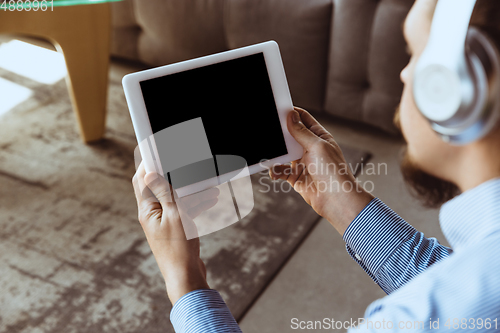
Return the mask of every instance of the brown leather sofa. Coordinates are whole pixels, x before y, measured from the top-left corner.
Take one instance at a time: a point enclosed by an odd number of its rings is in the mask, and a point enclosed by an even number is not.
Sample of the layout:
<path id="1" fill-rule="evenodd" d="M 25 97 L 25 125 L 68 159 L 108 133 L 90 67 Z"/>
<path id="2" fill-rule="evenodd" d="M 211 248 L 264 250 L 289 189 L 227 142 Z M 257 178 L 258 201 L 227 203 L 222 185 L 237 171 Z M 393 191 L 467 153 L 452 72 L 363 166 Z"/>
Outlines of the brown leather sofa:
<path id="1" fill-rule="evenodd" d="M 113 4 L 113 25 L 112 52 L 114 56 L 137 60 L 152 66 L 163 65 L 274 39 L 279 44 L 294 104 L 315 112 L 322 112 L 367 123 L 393 133 L 397 131 L 392 122 L 393 115 L 399 102 L 402 90 L 399 74 L 408 61 L 402 30 L 402 24 L 414 0 L 127 0 Z"/>

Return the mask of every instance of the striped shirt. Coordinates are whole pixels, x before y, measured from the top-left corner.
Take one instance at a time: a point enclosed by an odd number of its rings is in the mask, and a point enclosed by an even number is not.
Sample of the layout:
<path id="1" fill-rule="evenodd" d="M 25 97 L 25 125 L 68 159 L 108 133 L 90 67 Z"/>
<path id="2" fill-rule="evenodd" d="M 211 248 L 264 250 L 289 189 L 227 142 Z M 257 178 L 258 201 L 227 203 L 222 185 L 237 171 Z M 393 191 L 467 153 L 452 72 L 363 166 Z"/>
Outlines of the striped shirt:
<path id="1" fill-rule="evenodd" d="M 343 236 L 348 253 L 363 269 L 388 295 L 374 302 L 367 308 L 364 318 L 357 321 L 357 327 L 350 328 L 352 332 L 393 332 L 400 331 L 423 332 L 429 331 L 454 332 L 461 330 L 484 332 L 500 332 L 500 177 L 486 182 L 462 194 L 443 205 L 440 212 L 440 225 L 445 236 L 453 249 L 443 246 L 434 238 L 427 238 L 406 222 L 377 198 L 372 200 L 350 224 Z M 177 332 L 241 332 L 219 294 L 212 290 L 198 290 L 187 294 L 176 303 L 171 314 L 171 320 Z"/>
<path id="2" fill-rule="evenodd" d="M 210 289 L 201 289 L 190 292 L 179 299 L 175 304 L 170 315 L 170 319 L 177 333 L 184 332 L 217 332 L 224 333 L 241 332 L 234 318 L 220 295 L 217 291 Z"/>

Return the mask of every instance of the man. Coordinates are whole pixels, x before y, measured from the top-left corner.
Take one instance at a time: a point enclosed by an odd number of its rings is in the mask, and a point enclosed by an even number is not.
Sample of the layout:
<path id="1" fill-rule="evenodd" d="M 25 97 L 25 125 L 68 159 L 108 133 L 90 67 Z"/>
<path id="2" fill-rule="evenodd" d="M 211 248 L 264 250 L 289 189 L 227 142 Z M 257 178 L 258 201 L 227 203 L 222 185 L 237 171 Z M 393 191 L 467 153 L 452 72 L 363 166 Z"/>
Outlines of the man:
<path id="1" fill-rule="evenodd" d="M 273 179 L 287 180 L 319 214 L 327 219 L 344 238 L 348 253 L 388 295 L 370 305 L 356 331 L 398 330 L 407 329 L 413 331 L 471 329 L 491 332 L 499 330 L 500 300 L 500 152 L 500 132 L 496 128 L 483 138 L 466 145 L 456 146 L 444 142 L 434 131 L 416 107 L 413 94 L 413 77 L 416 64 L 426 45 L 437 0 L 417 0 L 406 20 L 404 27 L 405 36 L 412 56 L 411 61 L 400 75 L 405 86 L 397 119 L 408 145 L 402 168 L 405 178 L 428 204 L 439 205 L 445 202 L 440 211 L 440 224 L 453 249 L 442 246 L 433 238 L 426 238 L 378 199 L 363 191 L 317 193 L 316 188 L 307 184 L 333 180 L 355 182 L 352 174 L 345 175 L 332 172 L 325 174 L 309 174 L 307 166 L 320 163 L 329 168 L 345 163 L 342 153 L 332 136 L 305 110 L 297 108 L 288 118 L 288 127 L 292 135 L 304 148 L 304 157 L 290 166 L 277 166 L 270 173 Z M 133 180 L 139 207 L 139 219 L 165 279 L 168 295 L 173 304 L 171 320 L 177 332 L 239 332 L 240 330 L 219 294 L 207 285 L 204 266 L 199 257 L 199 240 L 167 241 L 165 235 L 183 235 L 182 225 L 174 204 L 166 199 L 169 187 L 164 179 L 154 174 L 146 174 L 141 167 Z M 500 49 L 500 0 L 479 0 L 471 23 L 489 36 Z M 143 199 L 138 189 L 143 181 L 161 203 Z"/>

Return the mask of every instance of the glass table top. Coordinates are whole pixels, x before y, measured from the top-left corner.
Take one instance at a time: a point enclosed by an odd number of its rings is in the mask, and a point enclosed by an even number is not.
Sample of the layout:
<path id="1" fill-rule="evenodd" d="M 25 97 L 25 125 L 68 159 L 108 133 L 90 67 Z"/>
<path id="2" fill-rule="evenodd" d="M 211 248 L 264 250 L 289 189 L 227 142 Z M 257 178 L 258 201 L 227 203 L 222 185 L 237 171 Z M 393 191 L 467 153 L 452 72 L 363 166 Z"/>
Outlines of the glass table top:
<path id="1" fill-rule="evenodd" d="M 5 0 L 0 0 L 0 11 L 27 11 L 31 10 L 35 11 L 40 10 L 44 11 L 48 10 L 51 11 L 55 7 L 59 7 L 79 5 L 96 4 L 102 3 L 122 1 L 123 0 L 17 0 L 13 1 Z"/>
<path id="2" fill-rule="evenodd" d="M 61 6 L 81 5 L 86 4 L 104 3 L 107 2 L 113 2 L 122 1 L 120 0 L 53 0 L 53 3 L 54 7 Z"/>

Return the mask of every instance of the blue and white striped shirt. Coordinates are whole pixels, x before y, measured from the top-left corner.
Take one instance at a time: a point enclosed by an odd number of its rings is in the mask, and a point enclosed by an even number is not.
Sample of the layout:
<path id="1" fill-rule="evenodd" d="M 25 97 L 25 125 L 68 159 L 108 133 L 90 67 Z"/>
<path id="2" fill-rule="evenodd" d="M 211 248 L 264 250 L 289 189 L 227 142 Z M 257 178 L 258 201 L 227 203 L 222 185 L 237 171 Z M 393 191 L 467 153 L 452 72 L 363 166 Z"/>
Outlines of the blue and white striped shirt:
<path id="1" fill-rule="evenodd" d="M 484 332 L 500 332 L 500 178 L 496 178 L 467 191 L 443 205 L 440 212 L 440 225 L 453 250 L 440 244 L 435 238 L 426 238 L 378 199 L 373 199 L 351 223 L 343 235 L 349 254 L 388 295 L 372 303 L 366 311 L 364 319 L 358 322 L 357 328 L 351 328 L 351 332 L 393 332 L 400 331 L 423 332 L 427 331 L 452 332 L 459 330 L 470 330 Z M 177 332 L 241 332 L 230 312 L 218 293 L 212 290 L 197 290 L 183 296 L 172 309 L 171 320 Z"/>

